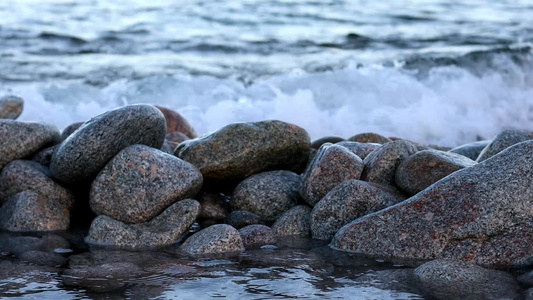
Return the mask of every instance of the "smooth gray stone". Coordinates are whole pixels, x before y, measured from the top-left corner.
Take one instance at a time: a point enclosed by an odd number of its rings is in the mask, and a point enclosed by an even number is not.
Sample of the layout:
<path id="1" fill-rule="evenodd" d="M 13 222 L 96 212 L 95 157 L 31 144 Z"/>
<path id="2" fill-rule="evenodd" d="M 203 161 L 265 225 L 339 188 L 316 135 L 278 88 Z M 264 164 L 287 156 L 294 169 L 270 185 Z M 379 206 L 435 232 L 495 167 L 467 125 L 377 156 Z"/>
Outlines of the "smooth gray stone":
<path id="1" fill-rule="evenodd" d="M 237 229 L 239 229 L 248 225 L 257 224 L 263 224 L 264 226 L 264 221 L 258 215 L 248 211 L 234 210 L 228 216 L 225 221 L 225 223 Z"/>
<path id="2" fill-rule="evenodd" d="M 465 144 L 454 148 L 449 150 L 448 152 L 459 154 L 469 158 L 475 161 L 478 157 L 481 152 L 491 141 L 489 140 L 485 140 L 483 141 L 479 141 Z"/>
<path id="3" fill-rule="evenodd" d="M 180 250 L 189 255 L 201 255 L 208 254 L 227 253 L 244 251 L 245 249 L 241 236 L 235 227 L 225 224 L 217 224 L 204 229 L 196 233 L 187 239 L 180 248 Z"/>
<path id="4" fill-rule="evenodd" d="M 476 160 L 478 162 L 483 161 L 493 156 L 509 147 L 521 142 L 533 139 L 533 132 L 530 132 L 522 130 L 510 129 L 512 130 L 505 130 L 499 133 L 481 152 Z"/>

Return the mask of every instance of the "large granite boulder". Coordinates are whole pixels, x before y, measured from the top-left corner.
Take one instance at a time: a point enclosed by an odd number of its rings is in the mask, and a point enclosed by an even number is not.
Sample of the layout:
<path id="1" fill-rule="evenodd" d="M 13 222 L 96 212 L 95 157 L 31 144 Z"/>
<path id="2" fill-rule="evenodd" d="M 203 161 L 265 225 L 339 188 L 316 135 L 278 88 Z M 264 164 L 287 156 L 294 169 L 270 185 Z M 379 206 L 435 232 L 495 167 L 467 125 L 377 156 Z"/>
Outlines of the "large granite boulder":
<path id="1" fill-rule="evenodd" d="M 396 141 L 385 144 L 369 154 L 363 161 L 365 166 L 360 180 L 393 185 L 395 180 L 395 174 L 397 168 L 403 160 L 418 151 L 417 147 L 411 142 L 404 140 L 396 140 Z"/>
<path id="2" fill-rule="evenodd" d="M 180 250 L 189 255 L 201 255 L 210 254 L 227 253 L 244 251 L 245 249 L 240 233 L 232 226 L 225 224 L 217 224 L 202 230 L 196 233 L 187 239 L 180 248 Z"/>
<path id="3" fill-rule="evenodd" d="M 186 199 L 173 204 L 156 217 L 145 223 L 133 224 L 129 225 L 106 216 L 99 216 L 94 219 L 89 230 L 88 236 L 85 239 L 86 243 L 128 249 L 142 249 L 159 247 L 171 244 L 175 242 L 192 226 L 200 212 L 200 205 L 196 200 Z"/>
<path id="4" fill-rule="evenodd" d="M 450 175 L 409 199 L 396 205 L 358 219 L 341 228 L 334 237 L 331 246 L 340 250 L 377 256 L 429 259 L 442 258 L 454 258 L 492 266 L 510 266 L 530 264 L 533 258 L 533 228 L 531 224 L 533 213 L 531 202 L 533 195 L 533 141 L 526 141 L 518 144 L 481 163 L 458 171 Z"/>
<path id="5" fill-rule="evenodd" d="M 264 171 L 275 170 L 289 170 L 297 172 L 301 171 L 307 163 L 310 151 L 310 138 L 307 132 L 298 126 L 283 122 L 274 120 L 251 123 L 238 123 L 230 124 L 210 134 L 191 140 L 184 141 L 176 148 L 175 155 L 195 165 L 207 179 L 222 180 L 230 180 L 241 179 Z"/>
<path id="6" fill-rule="evenodd" d="M 301 183 L 301 179 L 299 175 L 293 172 L 284 170 L 274 171 L 263 172 L 249 177 L 238 184 L 234 191 L 230 204 L 233 211 L 242 210 L 251 212 L 258 215 L 265 221 L 274 221 L 285 212 L 297 204 L 300 197 L 298 190 Z"/>
<path id="7" fill-rule="evenodd" d="M 169 206 L 177 201 L 187 198 L 192 198 L 200 189 L 202 185 L 202 175 L 193 165 L 173 156 L 156 149 L 143 145 L 132 145 L 119 152 L 102 170 L 95 179 L 92 184 L 90 192 L 90 207 L 98 215 L 106 215 L 116 220 L 126 223 L 143 223 L 158 215 Z"/>
<path id="8" fill-rule="evenodd" d="M 398 166 L 395 177 L 395 182 L 398 187 L 409 195 L 413 195 L 423 190 L 432 184 L 452 173 L 458 170 L 475 165 L 476 162 L 468 158 L 458 154 L 436 150 L 423 150 L 412 155 L 407 158 Z"/>
<path id="9" fill-rule="evenodd" d="M 364 167 L 362 159 L 346 148 L 338 145 L 333 145 L 328 143 L 321 146 L 313 160 L 308 166 L 303 174 L 301 187 L 300 188 L 300 193 L 305 202 L 313 206 L 329 192 L 333 188 L 343 182 L 350 179 L 359 179 Z"/>
<path id="10" fill-rule="evenodd" d="M 0 98 L 0 119 L 9 119 L 14 120 L 18 118 L 22 112 L 24 105 L 24 101 L 22 98 L 14 96 L 4 96 Z"/>
<path id="11" fill-rule="evenodd" d="M 0 120 L 0 136 L 2 140 L 2 145 L 0 148 L 0 170 L 11 161 L 28 157 L 36 153 L 40 150 L 46 147 L 60 142 L 60 134 L 58 129 L 54 126 L 46 124 L 21 122 L 12 120 Z"/>
<path id="12" fill-rule="evenodd" d="M 499 133 L 481 152 L 478 157 L 476 161 L 480 162 L 489 158 L 495 155 L 501 151 L 511 146 L 521 142 L 533 139 L 533 132 L 530 132 L 522 130 L 511 129 L 509 130 L 505 130 Z"/>
<path id="13" fill-rule="evenodd" d="M 344 182 L 333 189 L 315 205 L 311 213 L 311 231 L 313 239 L 330 240 L 341 227 L 358 218 L 368 214 L 390 206 L 405 200 L 405 197 L 398 192 L 392 190 L 390 186 L 376 184 L 353 179 Z"/>
<path id="14" fill-rule="evenodd" d="M 155 106 L 144 104 L 136 104 L 122 107 L 109 111 L 97 116 L 86 122 L 65 140 L 52 158 L 50 168 L 55 178 L 66 183 L 74 183 L 92 179 L 117 153 L 128 146 L 136 144 L 142 144 L 158 149 L 162 148 L 166 132 L 166 122 L 162 113 Z"/>

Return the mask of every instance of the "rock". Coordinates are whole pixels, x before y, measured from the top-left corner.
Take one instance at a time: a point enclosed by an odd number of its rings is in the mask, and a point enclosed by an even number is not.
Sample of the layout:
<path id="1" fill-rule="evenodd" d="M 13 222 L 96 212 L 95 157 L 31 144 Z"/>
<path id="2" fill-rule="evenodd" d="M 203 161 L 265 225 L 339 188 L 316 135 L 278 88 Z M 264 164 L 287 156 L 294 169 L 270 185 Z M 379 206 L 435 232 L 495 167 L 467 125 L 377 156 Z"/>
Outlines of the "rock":
<path id="1" fill-rule="evenodd" d="M 195 200 L 187 199 L 178 202 L 170 206 L 159 215 L 146 223 L 134 224 L 129 225 L 106 216 L 99 216 L 94 219 L 92 223 L 85 241 L 90 244 L 110 246 L 119 248 L 136 249 L 151 248 L 169 245 L 177 241 L 193 224 L 200 212 L 200 204 Z"/>
<path id="2" fill-rule="evenodd" d="M 181 132 L 189 138 L 196 138 L 197 134 L 195 130 L 191 124 L 182 116 L 177 112 L 167 108 L 156 106 L 163 114 L 166 120 L 167 128 L 167 133 L 174 132 Z"/>
<path id="3" fill-rule="evenodd" d="M 345 141 L 345 139 L 340 137 L 334 136 L 327 136 L 316 140 L 311 143 L 311 147 L 318 150 L 322 145 L 326 143 L 330 143 L 334 144 L 340 142 Z"/>
<path id="4" fill-rule="evenodd" d="M 182 142 L 176 149 L 175 155 L 195 165 L 207 179 L 223 180 L 241 179 L 262 172 L 272 170 L 289 170 L 297 172 L 304 168 L 307 162 L 310 150 L 310 139 L 308 133 L 300 127 L 280 121 L 265 121 L 252 123 L 236 123 L 228 125 L 210 134 L 195 139 Z"/>
<path id="5" fill-rule="evenodd" d="M 131 279 L 142 274 L 142 269 L 132 263 L 124 262 L 116 262 L 95 266 L 91 266 L 68 269 L 65 270 L 61 277 L 64 285 L 75 287 L 80 287 L 95 292 L 107 292 L 119 289 L 128 284 Z"/>
<path id="6" fill-rule="evenodd" d="M 170 143 L 166 139 L 163 144 L 163 145 L 160 150 L 163 152 L 168 154 L 174 156 L 174 154 L 175 146 Z"/>
<path id="7" fill-rule="evenodd" d="M 347 149 L 341 146 L 329 144 L 324 144 L 318 151 L 317 155 L 309 165 L 303 174 L 300 190 L 300 194 L 305 201 L 312 207 L 329 192 L 333 188 L 343 182 L 350 179 L 359 179 L 363 170 L 363 161 L 356 155 Z"/>
<path id="8" fill-rule="evenodd" d="M 22 260 L 37 265 L 44 266 L 57 267 L 61 267 L 67 264 L 67 259 L 63 256 L 59 254 L 43 251 L 32 250 L 34 251 L 29 251 L 22 253 L 18 258 Z"/>
<path id="9" fill-rule="evenodd" d="M 245 250 L 242 239 L 238 231 L 232 226 L 225 224 L 217 224 L 202 230 L 196 233 L 187 239 L 180 248 L 184 253 L 191 255 L 195 255 L 212 254 L 234 252 L 239 252 Z"/>
<path id="10" fill-rule="evenodd" d="M 246 211 L 235 210 L 230 213 L 226 219 L 225 223 L 237 229 L 239 229 L 248 225 L 257 224 L 264 224 L 264 222 L 259 215 Z"/>
<path id="11" fill-rule="evenodd" d="M 47 168 L 36 162 L 21 160 L 15 160 L 10 163 L 4 168 L 0 174 L 0 205 L 4 203 L 10 198 L 19 193 L 25 191 L 32 191 L 42 195 L 55 202 L 60 203 L 66 208 L 71 209 L 75 200 L 71 192 L 54 181 L 51 177 L 51 173 Z"/>
<path id="12" fill-rule="evenodd" d="M 381 146 L 380 144 L 374 143 L 365 143 L 346 141 L 342 141 L 344 142 L 339 142 L 335 144 L 346 148 L 364 160 L 368 154 L 369 154 Z"/>
<path id="13" fill-rule="evenodd" d="M 273 224 L 272 229 L 274 236 L 309 236 L 311 228 L 310 221 L 311 208 L 306 205 L 299 205 L 292 208 L 286 212 Z"/>
<path id="14" fill-rule="evenodd" d="M 14 96 L 4 96 L 0 98 L 0 119 L 9 119 L 14 120 L 18 118 L 21 114 L 23 110 L 24 105 L 24 101 L 22 98 Z"/>
<path id="15" fill-rule="evenodd" d="M 265 245 L 274 244 L 275 242 L 274 236 L 270 227 L 263 225 L 255 224 L 253 225 L 249 225 L 240 229 L 239 232 L 241 236 L 245 249 L 253 249 L 258 248 Z"/>
<path id="16" fill-rule="evenodd" d="M 449 151 L 449 152 L 459 154 L 469 158 L 475 161 L 481 152 L 491 141 L 484 140 L 486 141 L 479 141 L 466 144 L 456 147 L 450 150 Z"/>
<path id="17" fill-rule="evenodd" d="M 279 171 L 272 171 L 260 173 L 249 177 L 241 182 L 235 189 L 230 204 L 232 210 L 245 210 L 256 214 L 266 221 L 274 221 L 286 211 L 297 204 L 300 197 L 298 192 L 301 182 L 300 176 L 290 171 L 281 170 Z"/>
<path id="18" fill-rule="evenodd" d="M 533 241 L 533 236 L 531 200 L 533 196 L 533 173 L 530 168 L 533 163 L 533 141 L 526 141 L 516 145 L 481 163 L 458 171 L 444 178 L 406 201 L 356 220 L 339 229 L 332 242 L 332 246 L 342 250 L 375 256 L 415 258 L 423 259 L 452 258 L 471 261 L 481 265 L 496 266 L 525 266 L 533 257 L 533 250 L 530 246 Z"/>
<path id="19" fill-rule="evenodd" d="M 131 145 L 121 151 L 105 166 L 92 183 L 90 194 L 90 207 L 98 215 L 107 215 L 114 219 L 128 224 L 145 222 L 158 215 L 169 206 L 177 201 L 194 196 L 200 189 L 202 185 L 202 177 L 199 171 L 192 165 L 180 159 L 153 148 L 143 145 Z"/>
<path id="20" fill-rule="evenodd" d="M 62 141 L 66 140 L 69 136 L 82 126 L 85 122 L 75 122 L 66 127 L 61 133 L 61 141 Z"/>
<path id="21" fill-rule="evenodd" d="M 173 131 L 175 132 L 168 132 L 165 137 L 166 140 L 170 142 L 177 147 L 177 145 L 178 145 L 182 142 L 190 139 L 188 136 L 183 133 L 178 131 Z"/>
<path id="22" fill-rule="evenodd" d="M 479 162 L 483 161 L 495 155 L 505 149 L 511 146 L 521 142 L 533 139 L 533 132 L 529 132 L 521 130 L 504 130 L 497 135 L 481 152 L 479 156 L 475 161 Z"/>
<path id="23" fill-rule="evenodd" d="M 201 207 L 201 212 L 198 218 L 201 219 L 207 219 L 217 221 L 224 221 L 228 217 L 229 213 L 229 205 L 226 201 L 226 197 L 221 194 L 209 193 L 205 193 L 202 197 L 200 201 Z"/>
<path id="24" fill-rule="evenodd" d="M 398 166 L 395 177 L 395 182 L 397 186 L 409 195 L 413 195 L 423 190 L 432 184 L 452 173 L 458 170 L 475 165 L 476 162 L 459 154 L 434 150 L 423 150 L 408 157 Z"/>
<path id="25" fill-rule="evenodd" d="M 38 152 L 33 156 L 31 160 L 36 162 L 48 168 L 51 162 L 53 156 L 61 144 L 57 144 L 50 147 L 45 148 Z"/>
<path id="26" fill-rule="evenodd" d="M 533 271 L 529 271 L 529 272 L 523 274 L 518 277 L 517 279 L 519 282 L 529 286 L 533 286 Z"/>
<path id="27" fill-rule="evenodd" d="M 355 135 L 347 139 L 347 141 L 357 142 L 364 143 L 370 143 L 385 144 L 391 142 L 392 140 L 388 138 L 378 134 L 374 133 L 361 133 L 356 135 Z"/>
<path id="28" fill-rule="evenodd" d="M 56 199 L 51 199 L 43 195 L 30 191 L 24 191 L 13 196 L 0 207 L 0 229 L 11 231 L 52 231 L 65 230 L 69 228 L 70 221 L 69 206 L 66 206 L 63 202 Z"/>
<path id="29" fill-rule="evenodd" d="M 8 236 L 4 237 L 0 236 L 0 253 L 7 254 L 7 255 L 12 254 L 16 256 L 19 256 L 26 252 L 33 251 L 39 251 L 52 252 L 56 249 L 60 248 L 65 249 L 71 248 L 69 242 L 63 238 L 57 235 L 52 234 L 48 234 L 41 237 L 23 236 Z"/>
<path id="30" fill-rule="evenodd" d="M 420 286 L 424 290 L 431 296 L 438 299 L 518 299 L 520 294 L 518 292 L 519 288 L 513 277 L 509 274 L 502 271 L 491 270 L 485 269 L 472 263 L 454 260 L 439 259 L 428 262 L 420 266 L 414 270 L 414 275 Z"/>
<path id="31" fill-rule="evenodd" d="M 45 147 L 50 146 L 59 142 L 60 138 L 59 132 L 57 128 L 51 125 L 36 123 L 28 123 L 10 120 L 0 120 L 0 135 L 2 138 L 2 145 L 0 148 L 0 170 L 11 161 L 28 157 L 33 155 Z"/>
<path id="32" fill-rule="evenodd" d="M 97 116 L 86 122 L 63 142 L 51 161 L 50 168 L 55 178 L 66 183 L 74 183 L 91 179 L 119 152 L 128 146 L 136 144 L 142 144 L 158 149 L 162 147 L 166 130 L 165 120 L 161 112 L 153 106 L 144 104 L 126 106 L 109 111 Z"/>
<path id="33" fill-rule="evenodd" d="M 524 296 L 525 300 L 533 300 L 533 288 L 528 288 L 530 289 L 527 289 Z"/>
<path id="34" fill-rule="evenodd" d="M 315 205 L 311 213 L 311 231 L 313 239 L 327 240 L 331 239 L 340 228 L 357 218 L 382 209 L 405 200 L 405 197 L 398 193 L 394 193 L 387 190 L 387 186 L 383 187 L 378 184 L 356 180 L 349 180 L 342 183 L 333 189 L 322 199 Z"/>
<path id="35" fill-rule="evenodd" d="M 393 185 L 395 181 L 395 177 L 396 169 L 404 159 L 417 152 L 417 148 L 413 143 L 403 140 L 399 140 L 385 144 L 368 155 L 364 160 L 364 169 L 361 176 L 361 180 L 378 183 Z"/>

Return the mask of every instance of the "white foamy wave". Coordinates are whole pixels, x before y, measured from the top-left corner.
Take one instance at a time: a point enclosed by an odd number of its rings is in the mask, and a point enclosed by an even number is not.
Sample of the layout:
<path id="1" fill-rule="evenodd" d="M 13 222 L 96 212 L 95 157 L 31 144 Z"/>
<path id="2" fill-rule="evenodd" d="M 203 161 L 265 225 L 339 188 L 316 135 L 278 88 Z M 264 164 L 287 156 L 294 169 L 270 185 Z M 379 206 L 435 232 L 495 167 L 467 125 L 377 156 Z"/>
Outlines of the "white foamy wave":
<path id="1" fill-rule="evenodd" d="M 512 68 L 511 62 L 501 62 L 510 65 L 507 72 L 487 72 L 482 76 L 475 76 L 464 69 L 453 66 L 432 68 L 427 77 L 419 79 L 408 71 L 401 68 L 372 66 L 360 68 L 350 67 L 343 70 L 310 74 L 302 72 L 295 72 L 269 78 L 247 87 L 237 80 L 208 77 L 152 77 L 134 81 L 116 81 L 103 89 L 81 84 L 16 86 L 10 87 L 10 92 L 26 99 L 25 109 L 20 119 L 53 123 L 60 129 L 75 121 L 83 121 L 105 111 L 122 105 L 142 102 L 165 106 L 177 110 L 190 120 L 199 133 L 207 133 L 232 122 L 276 119 L 294 123 L 306 129 L 313 139 L 329 135 L 335 135 L 347 138 L 360 132 L 374 132 L 389 136 L 401 137 L 419 142 L 450 146 L 454 146 L 480 139 L 490 139 L 502 129 L 513 128 L 533 130 L 533 78 L 520 68 Z M 0 91 L 3 95 L 9 91 Z"/>

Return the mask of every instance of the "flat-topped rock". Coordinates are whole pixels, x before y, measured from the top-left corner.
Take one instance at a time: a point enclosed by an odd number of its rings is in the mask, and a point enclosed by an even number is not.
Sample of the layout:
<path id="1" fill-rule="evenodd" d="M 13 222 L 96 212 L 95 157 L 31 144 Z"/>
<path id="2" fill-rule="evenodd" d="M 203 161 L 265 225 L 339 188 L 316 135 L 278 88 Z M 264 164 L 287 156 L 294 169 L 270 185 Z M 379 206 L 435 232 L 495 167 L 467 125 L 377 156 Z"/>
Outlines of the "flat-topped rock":
<path id="1" fill-rule="evenodd" d="M 214 254 L 223 253 L 240 252 L 245 250 L 243 242 L 239 231 L 230 225 L 224 224 L 217 224 L 204 229 L 196 233 L 187 239 L 180 248 L 180 250 L 189 255 L 195 255 Z"/>
<path id="2" fill-rule="evenodd" d="M 9 95 L 11 96 L 6 96 L 0 97 L 0 119 L 9 119 L 14 120 L 18 118 L 21 114 L 23 110 L 24 104 L 24 100 L 20 97 Z"/>
<path id="3" fill-rule="evenodd" d="M 409 199 L 396 205 L 355 220 L 341 228 L 334 237 L 331 246 L 340 250 L 377 256 L 412 258 L 423 259 L 452 258 L 474 262 L 481 265 L 498 266 L 520 266 L 529 264 L 533 258 L 533 236 L 531 200 L 533 196 L 533 141 L 526 141 L 506 149 L 490 159 L 471 167 L 460 170 L 450 175 Z"/>
<path id="4" fill-rule="evenodd" d="M 88 236 L 84 239 L 87 243 L 129 249 L 141 249 L 159 247 L 172 244 L 178 240 L 194 223 L 200 212 L 200 205 L 197 200 L 187 199 L 175 203 L 169 207 L 160 214 L 146 223 L 132 224 L 129 225 L 106 216 L 99 216 L 94 219 L 89 230 Z"/>
<path id="5" fill-rule="evenodd" d="M 60 142 L 60 135 L 59 131 L 55 126 L 46 124 L 38 123 L 22 122 L 11 120 L 4 120 L 0 119 L 0 135 L 2 138 L 2 145 L 0 148 L 0 170 L 11 161 L 28 157 L 33 155 L 43 148 Z"/>
<path id="6" fill-rule="evenodd" d="M 413 195 L 423 190 L 432 184 L 452 173 L 458 170 L 475 165 L 476 162 L 468 158 L 458 154 L 436 150 L 422 150 L 408 157 L 398 166 L 395 177 L 395 182 L 398 187 L 409 195 Z"/>
<path id="7" fill-rule="evenodd" d="M 144 145 L 133 145 L 127 147 L 118 153 L 101 171 L 92 183 L 90 194 L 90 207 L 98 215 L 107 215 L 114 219 L 128 224 L 145 222 L 158 215 L 169 206 L 177 201 L 195 196 L 202 186 L 202 176 L 196 167 L 174 156 Z"/>
<path id="8" fill-rule="evenodd" d="M 533 139 L 533 132 L 530 132 L 522 130 L 510 129 L 512 130 L 505 130 L 499 133 L 481 152 L 476 160 L 478 162 L 485 160 L 493 156 L 507 148 L 518 143 L 529 140 Z"/>
<path id="9" fill-rule="evenodd" d="M 73 183 L 91 179 L 119 152 L 128 146 L 136 144 L 143 144 L 158 149 L 162 148 L 166 132 L 166 122 L 162 113 L 155 106 L 144 104 L 136 104 L 122 107 L 109 111 L 97 116 L 86 122 L 66 139 L 58 149 L 51 161 L 50 168 L 55 178 L 66 183 Z"/>
<path id="10" fill-rule="evenodd" d="M 175 155 L 197 166 L 206 179 L 222 180 L 241 179 L 262 172 L 272 170 L 288 170 L 299 172 L 305 167 L 309 156 L 310 148 L 310 138 L 307 132 L 299 126 L 275 120 L 250 123 L 234 123 L 226 126 L 210 134 L 195 139 L 184 141 L 176 148 Z"/>
<path id="11" fill-rule="evenodd" d="M 385 144 L 369 154 L 364 160 L 364 169 L 361 176 L 361 180 L 378 183 L 394 185 L 395 180 L 395 174 L 397 168 L 403 160 L 418 151 L 417 147 L 411 142 L 404 140 L 396 140 L 396 141 Z"/>

